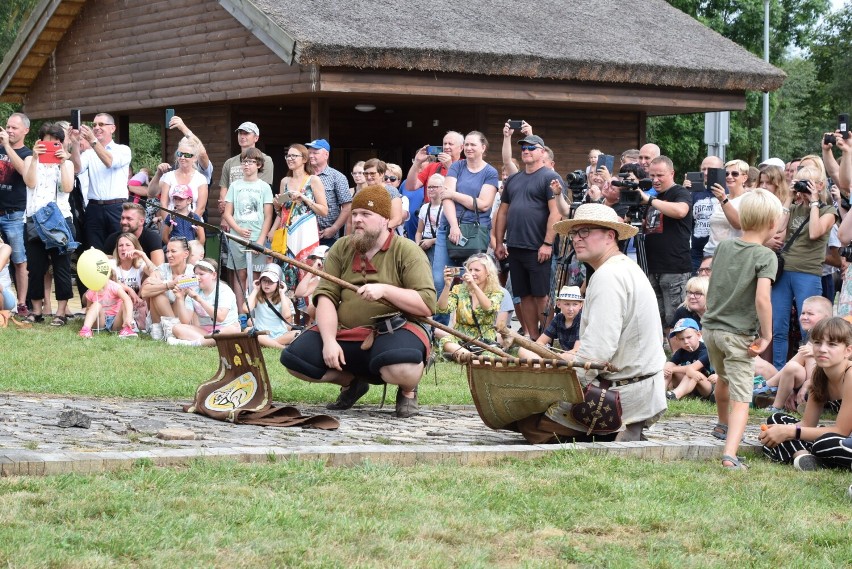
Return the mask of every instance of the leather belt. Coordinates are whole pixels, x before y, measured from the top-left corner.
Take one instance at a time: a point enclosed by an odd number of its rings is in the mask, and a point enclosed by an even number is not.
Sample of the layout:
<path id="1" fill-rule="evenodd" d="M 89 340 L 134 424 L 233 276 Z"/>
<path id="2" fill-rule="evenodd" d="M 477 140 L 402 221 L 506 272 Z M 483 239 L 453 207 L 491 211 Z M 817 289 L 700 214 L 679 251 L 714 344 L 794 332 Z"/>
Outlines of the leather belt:
<path id="1" fill-rule="evenodd" d="M 12 209 L 10 210 L 0 210 L 0 215 L 9 215 L 15 213 L 22 210 L 16 210 Z"/>
<path id="2" fill-rule="evenodd" d="M 99 200 L 91 199 L 87 202 L 90 204 L 101 205 L 109 205 L 123 203 L 128 200 L 124 198 L 119 198 L 117 199 L 103 200 Z"/>

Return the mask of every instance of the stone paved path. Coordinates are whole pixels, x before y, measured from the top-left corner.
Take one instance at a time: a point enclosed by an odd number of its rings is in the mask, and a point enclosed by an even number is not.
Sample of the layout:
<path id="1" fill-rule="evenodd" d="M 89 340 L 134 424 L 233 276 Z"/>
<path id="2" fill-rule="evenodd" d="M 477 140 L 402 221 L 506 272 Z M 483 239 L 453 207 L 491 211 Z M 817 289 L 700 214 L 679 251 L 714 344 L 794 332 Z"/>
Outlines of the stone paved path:
<path id="1" fill-rule="evenodd" d="M 357 406 L 348 411 L 330 413 L 341 419 L 338 431 L 235 425 L 183 412 L 181 406 L 189 401 L 81 398 L 7 393 L 0 395 L 0 475 L 103 471 L 130 467 L 142 458 L 157 464 L 179 464 L 200 456 L 235 458 L 239 460 L 267 460 L 273 455 L 324 459 L 331 464 L 353 464 L 366 459 L 404 464 L 451 459 L 464 463 L 494 460 L 502 456 L 533 457 L 564 447 L 643 456 L 656 459 L 707 458 L 721 455 L 722 442 L 710 436 L 714 417 L 690 416 L 665 418 L 646 434 L 649 440 L 638 443 L 579 443 L 571 445 L 528 445 L 520 435 L 506 431 L 495 431 L 485 426 L 472 406 L 440 406 L 421 408 L 421 414 L 408 420 L 392 417 L 393 405 L 380 410 L 374 405 Z M 60 413 L 75 409 L 92 418 L 90 428 L 58 427 Z M 163 440 L 163 429 L 177 429 L 191 440 Z M 757 426 L 750 425 L 744 447 L 756 449 Z M 322 406 L 298 405 L 303 414 L 329 413 Z"/>

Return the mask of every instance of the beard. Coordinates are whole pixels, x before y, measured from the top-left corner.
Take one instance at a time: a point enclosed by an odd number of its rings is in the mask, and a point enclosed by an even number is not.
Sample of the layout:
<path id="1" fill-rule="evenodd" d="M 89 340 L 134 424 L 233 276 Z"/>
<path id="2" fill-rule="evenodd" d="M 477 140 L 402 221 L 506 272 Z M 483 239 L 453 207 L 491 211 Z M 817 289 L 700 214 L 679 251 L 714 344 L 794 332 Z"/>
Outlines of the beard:
<path id="1" fill-rule="evenodd" d="M 362 254 L 366 253 L 376 244 L 381 233 L 381 230 L 368 230 L 364 229 L 361 233 L 357 232 L 353 233 L 351 241 L 356 251 Z"/>

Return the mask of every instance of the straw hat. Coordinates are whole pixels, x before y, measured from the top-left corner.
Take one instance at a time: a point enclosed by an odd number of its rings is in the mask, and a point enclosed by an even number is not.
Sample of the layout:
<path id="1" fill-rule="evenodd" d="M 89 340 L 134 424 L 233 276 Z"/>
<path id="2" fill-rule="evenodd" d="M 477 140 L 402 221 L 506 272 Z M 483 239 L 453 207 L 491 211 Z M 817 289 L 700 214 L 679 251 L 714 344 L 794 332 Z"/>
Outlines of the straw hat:
<path id="1" fill-rule="evenodd" d="M 556 300 L 562 300 L 585 301 L 578 286 L 566 286 L 561 287 Z"/>
<path id="2" fill-rule="evenodd" d="M 577 208 L 574 218 L 558 222 L 554 224 L 553 228 L 558 234 L 567 235 L 574 227 L 584 225 L 591 225 L 609 228 L 616 230 L 619 240 L 627 239 L 636 235 L 639 230 L 635 227 L 621 222 L 615 210 L 610 207 L 603 204 L 595 203 L 581 205 Z"/>

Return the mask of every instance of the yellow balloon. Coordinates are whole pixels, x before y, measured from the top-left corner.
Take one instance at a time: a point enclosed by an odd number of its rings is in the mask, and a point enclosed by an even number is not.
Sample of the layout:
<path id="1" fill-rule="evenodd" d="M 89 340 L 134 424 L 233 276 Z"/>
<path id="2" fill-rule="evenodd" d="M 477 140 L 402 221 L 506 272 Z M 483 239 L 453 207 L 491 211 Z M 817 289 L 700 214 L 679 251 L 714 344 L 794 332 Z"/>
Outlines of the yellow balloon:
<path id="1" fill-rule="evenodd" d="M 110 275 L 111 269 L 107 255 L 101 251 L 94 248 L 90 248 L 84 252 L 79 258 L 77 262 L 77 271 L 78 277 L 88 289 L 95 291 L 99 291 L 105 287 Z"/>

